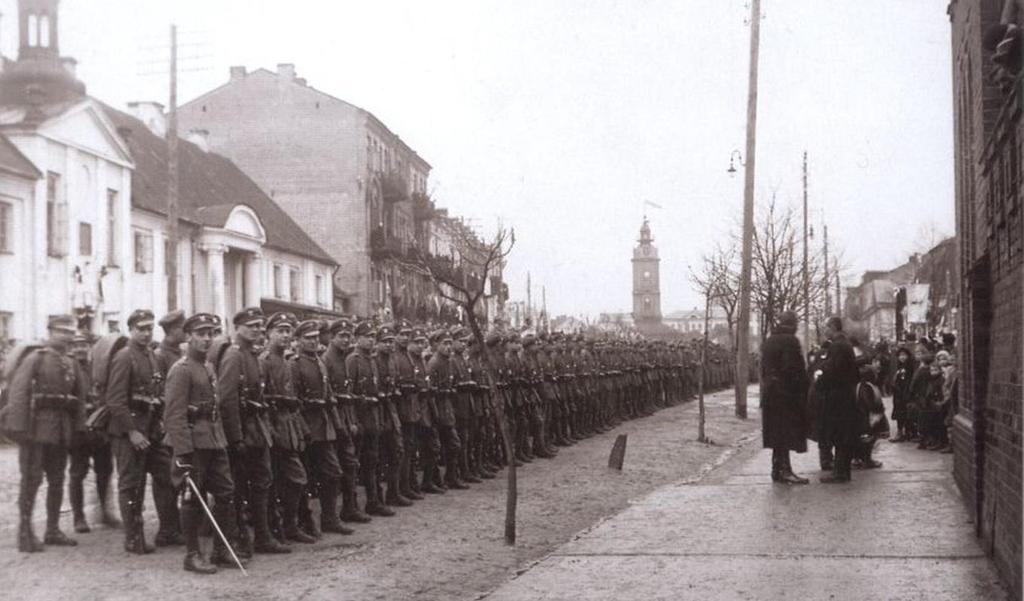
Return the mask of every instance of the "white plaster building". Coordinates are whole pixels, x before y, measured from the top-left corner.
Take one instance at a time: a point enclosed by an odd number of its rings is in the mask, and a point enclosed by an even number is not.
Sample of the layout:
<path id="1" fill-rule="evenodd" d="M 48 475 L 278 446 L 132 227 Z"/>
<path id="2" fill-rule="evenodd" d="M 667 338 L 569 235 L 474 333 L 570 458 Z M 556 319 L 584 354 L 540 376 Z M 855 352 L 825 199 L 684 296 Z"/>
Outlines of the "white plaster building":
<path id="1" fill-rule="evenodd" d="M 170 248 L 167 232 L 168 151 L 166 142 L 141 121 L 87 96 L 73 72 L 73 61 L 59 57 L 57 0 L 20 0 L 19 9 L 20 46 L 17 62 L 6 62 L 0 77 L 0 186 L 0 328 L 0 343 L 43 336 L 48 315 L 73 312 L 83 327 L 100 334 L 123 329 L 129 312 L 137 308 L 150 308 L 158 315 L 168 312 L 170 287 L 176 291 L 178 309 L 214 312 L 226 319 L 243 306 L 264 305 L 265 309 L 288 308 L 302 314 L 329 313 L 335 262 L 234 163 L 184 139 L 179 145 L 179 278 L 169 282 L 165 260 Z M 158 131 L 166 125 L 150 111 L 142 116 Z M 138 103 L 144 110 L 152 103 Z"/>

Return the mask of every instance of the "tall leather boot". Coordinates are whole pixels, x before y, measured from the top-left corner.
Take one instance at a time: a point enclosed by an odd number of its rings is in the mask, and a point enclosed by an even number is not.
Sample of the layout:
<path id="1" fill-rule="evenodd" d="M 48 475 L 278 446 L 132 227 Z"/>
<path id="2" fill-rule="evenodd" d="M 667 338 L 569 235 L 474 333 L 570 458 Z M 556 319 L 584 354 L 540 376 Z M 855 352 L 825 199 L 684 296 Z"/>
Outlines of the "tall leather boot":
<path id="1" fill-rule="evenodd" d="M 320 489 L 320 502 L 322 510 L 321 523 L 322 532 L 350 535 L 355 531 L 343 525 L 339 517 L 337 503 L 339 488 L 339 483 L 337 479 L 331 479 L 322 483 Z"/>
<path id="2" fill-rule="evenodd" d="M 217 568 L 206 561 L 201 552 L 198 533 L 199 525 L 202 520 L 201 509 L 193 505 L 183 505 L 179 512 L 182 533 L 185 540 L 186 554 L 183 563 L 184 570 L 201 574 L 212 574 L 217 572 Z"/>
<path id="3" fill-rule="evenodd" d="M 401 493 L 400 486 L 400 478 L 401 466 L 390 465 L 387 469 L 387 491 L 385 499 L 387 505 L 398 507 L 407 507 L 413 504 L 411 500 L 407 498 Z"/>
<path id="4" fill-rule="evenodd" d="M 343 522 L 356 523 L 365 523 L 370 522 L 372 518 L 360 510 L 358 503 L 357 491 L 354 477 L 348 473 L 344 473 L 341 480 L 342 494 L 342 508 L 340 514 L 340 518 Z"/>
<path id="5" fill-rule="evenodd" d="M 102 474 L 96 473 L 96 482 L 97 494 L 99 502 L 97 509 L 98 519 L 105 526 L 109 528 L 122 528 L 122 522 L 113 512 L 110 497 L 111 490 L 110 483 L 111 474 L 107 473 Z"/>
<path id="6" fill-rule="evenodd" d="M 365 509 L 365 513 L 372 516 L 390 517 L 395 515 L 394 511 L 387 507 L 382 501 L 379 496 L 379 486 L 378 477 L 375 469 L 367 469 L 364 474 L 364 485 L 367 497 Z"/>
<path id="7" fill-rule="evenodd" d="M 819 442 L 818 447 L 820 467 L 822 471 L 832 471 L 834 467 L 834 462 L 832 446 L 827 444 L 823 444 Z"/>
<path id="8" fill-rule="evenodd" d="M 19 526 L 17 542 L 18 550 L 21 552 L 31 553 L 44 551 L 43 543 L 37 538 L 33 530 L 32 519 L 33 508 L 35 501 L 36 490 L 28 491 L 23 482 L 19 495 Z"/>
<path id="9" fill-rule="evenodd" d="M 60 510 L 63 499 L 62 483 L 58 486 L 53 486 L 48 484 L 46 502 L 47 522 L 46 531 L 44 535 L 44 544 L 58 546 L 77 546 L 77 541 L 66 536 L 59 528 Z"/>
<path id="10" fill-rule="evenodd" d="M 154 504 L 159 520 L 159 528 L 154 540 L 156 547 L 177 546 L 183 545 L 185 541 L 180 531 L 180 520 L 177 503 L 177 496 L 170 486 L 154 481 L 151 489 L 154 500 Z"/>
<path id="11" fill-rule="evenodd" d="M 281 498 L 282 508 L 281 514 L 282 524 L 282 532 L 286 540 L 307 544 L 315 543 L 316 539 L 298 528 L 299 501 L 305 498 L 305 493 L 301 485 L 288 483 L 282 492 Z"/>
<path id="12" fill-rule="evenodd" d="M 468 427 L 465 431 L 466 435 L 459 453 L 458 454 L 458 475 L 461 481 L 465 483 L 482 483 L 481 479 L 476 477 L 472 472 L 470 468 L 470 463 L 469 459 L 471 450 L 469 441 L 471 438 L 468 434 Z"/>
<path id="13" fill-rule="evenodd" d="M 143 491 L 135 490 L 133 491 L 119 491 L 119 503 L 125 526 L 125 550 L 130 553 L 137 554 L 150 554 L 156 549 L 145 542 L 141 500 Z"/>
<path id="14" fill-rule="evenodd" d="M 76 533 L 89 533 L 91 530 L 84 514 L 84 482 L 76 478 L 69 478 L 68 491 L 69 501 L 72 509 L 74 529 Z"/>
<path id="15" fill-rule="evenodd" d="M 255 533 L 255 538 L 253 549 L 254 553 L 269 554 L 283 554 L 290 553 L 291 549 L 279 543 L 271 536 L 268 515 L 268 491 L 261 491 L 253 494 L 252 517 Z"/>
<path id="16" fill-rule="evenodd" d="M 234 502 L 226 503 L 216 502 L 213 509 L 217 523 L 221 526 L 223 534 L 235 547 L 235 553 L 243 567 L 247 567 L 248 560 L 237 555 L 238 529 L 238 521 Z M 237 570 L 238 566 L 219 536 L 215 535 L 213 550 L 209 562 L 216 566 Z"/>

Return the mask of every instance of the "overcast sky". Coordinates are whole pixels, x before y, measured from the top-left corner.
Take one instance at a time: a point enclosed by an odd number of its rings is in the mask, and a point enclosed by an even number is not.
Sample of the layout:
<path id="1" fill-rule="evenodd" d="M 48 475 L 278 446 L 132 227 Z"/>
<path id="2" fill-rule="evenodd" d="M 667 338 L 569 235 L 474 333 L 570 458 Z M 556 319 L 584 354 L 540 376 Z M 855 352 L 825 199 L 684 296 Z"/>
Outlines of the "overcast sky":
<path id="1" fill-rule="evenodd" d="M 631 256 L 647 199 L 665 208 L 647 210 L 661 257 L 663 312 L 694 307 L 699 302 L 686 277 L 688 267 L 732 229 L 741 215 L 743 178 L 726 175 L 731 150 L 743 148 L 749 43 L 748 8 L 743 0 L 539 0 L 442 2 L 267 0 L 63 0 L 60 49 L 79 60 L 79 74 L 92 95 L 120 107 L 130 100 L 167 100 L 166 76 L 148 74 L 166 68 L 168 25 L 177 21 L 181 31 L 183 64 L 179 96 L 183 102 L 227 81 L 229 65 L 270 68 L 287 61 L 313 86 L 373 112 L 432 164 L 431 186 L 438 203 L 491 231 L 499 218 L 516 229 L 518 243 L 508 272 L 514 297 L 525 297 L 526 271 L 531 271 L 536 298 L 545 284 L 551 314 L 631 310 Z M 812 218 L 829 222 L 830 241 L 844 249 L 847 283 L 855 283 L 863 270 L 896 266 L 923 242 L 922 229 L 953 233 L 952 107 L 948 0 L 859 0 L 855 2 L 763 0 L 756 192 L 760 204 L 774 191 L 782 203 L 799 203 L 801 152 L 809 151 Z M 15 55 L 14 0 L 0 0 L 3 17 L 0 45 L 8 56 Z"/>

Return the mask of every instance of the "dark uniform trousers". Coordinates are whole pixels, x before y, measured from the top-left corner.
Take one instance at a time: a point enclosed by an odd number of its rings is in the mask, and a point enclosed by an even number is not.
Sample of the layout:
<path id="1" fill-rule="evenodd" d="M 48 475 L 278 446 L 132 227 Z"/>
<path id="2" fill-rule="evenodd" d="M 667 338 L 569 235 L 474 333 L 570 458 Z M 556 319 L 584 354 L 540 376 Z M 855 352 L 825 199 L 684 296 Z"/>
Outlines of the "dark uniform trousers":
<path id="1" fill-rule="evenodd" d="M 238 534 L 234 500 L 234 485 L 231 474 L 232 470 L 227 453 L 224 449 L 195 449 L 192 454 L 192 469 L 187 473 L 209 507 L 208 495 L 212 495 L 214 502 L 212 509 L 216 522 L 229 540 L 237 540 Z M 194 491 L 184 480 L 185 472 L 175 464 L 171 473 L 173 482 L 181 491 L 181 522 L 182 530 L 186 537 L 187 549 L 195 551 L 199 551 L 198 527 L 203 518 L 204 512 Z M 214 536 L 214 548 L 222 552 L 223 544 L 219 536 Z"/>
<path id="2" fill-rule="evenodd" d="M 67 465 L 68 452 L 64 445 L 34 442 L 19 443 L 20 488 L 19 493 L 19 508 L 24 514 L 31 515 L 37 492 L 45 475 L 47 483 L 47 510 L 48 518 L 58 515 L 63 498 L 64 471 Z"/>
<path id="3" fill-rule="evenodd" d="M 110 442 L 99 435 L 83 433 L 74 441 L 69 449 L 69 495 L 71 499 L 72 509 L 82 508 L 84 495 L 83 484 L 88 475 L 90 464 L 96 475 L 96 486 L 101 502 L 105 503 L 109 484 L 114 468 L 112 451 Z"/>
<path id="4" fill-rule="evenodd" d="M 392 496 L 399 492 L 399 481 L 404 461 L 405 451 L 403 442 L 402 427 L 395 402 L 389 398 L 380 403 L 381 421 L 380 450 L 380 467 L 383 481 L 388 487 L 387 495 Z"/>
<path id="5" fill-rule="evenodd" d="M 144 451 L 136 450 L 127 435 L 117 435 L 112 438 L 111 447 L 118 468 L 118 493 L 122 498 L 129 499 L 138 514 L 141 515 L 145 491 L 146 475 L 151 476 L 153 500 L 160 517 L 160 530 L 167 533 L 177 527 L 175 494 L 171 481 L 172 449 L 162 444 L 154 443 Z"/>

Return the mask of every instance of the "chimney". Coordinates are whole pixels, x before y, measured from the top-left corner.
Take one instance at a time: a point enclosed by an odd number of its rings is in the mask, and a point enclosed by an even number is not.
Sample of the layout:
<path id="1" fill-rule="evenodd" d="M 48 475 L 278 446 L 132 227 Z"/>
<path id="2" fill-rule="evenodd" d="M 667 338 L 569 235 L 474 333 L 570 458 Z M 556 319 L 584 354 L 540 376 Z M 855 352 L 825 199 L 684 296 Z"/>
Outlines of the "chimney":
<path id="1" fill-rule="evenodd" d="M 237 81 L 245 78 L 247 74 L 247 70 L 245 66 L 230 66 L 230 81 Z"/>
<path id="2" fill-rule="evenodd" d="M 127 104 L 130 113 L 145 124 L 155 135 L 162 137 L 165 135 L 167 128 L 163 105 L 154 101 L 135 101 Z"/>
<path id="3" fill-rule="evenodd" d="M 295 79 L 295 68 L 294 64 L 288 63 L 279 63 L 277 66 L 277 75 L 282 79 L 287 81 L 291 81 Z"/>
<path id="4" fill-rule="evenodd" d="M 186 135 L 186 139 L 197 146 L 204 152 L 209 152 L 209 130 L 198 128 L 193 128 L 188 131 Z"/>
<path id="5" fill-rule="evenodd" d="M 307 86 L 307 80 L 304 78 L 296 78 L 295 81 L 298 84 L 302 86 Z"/>

